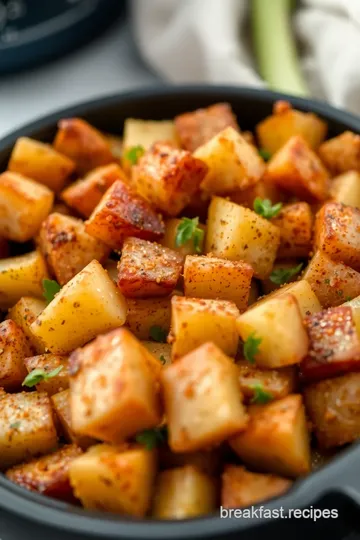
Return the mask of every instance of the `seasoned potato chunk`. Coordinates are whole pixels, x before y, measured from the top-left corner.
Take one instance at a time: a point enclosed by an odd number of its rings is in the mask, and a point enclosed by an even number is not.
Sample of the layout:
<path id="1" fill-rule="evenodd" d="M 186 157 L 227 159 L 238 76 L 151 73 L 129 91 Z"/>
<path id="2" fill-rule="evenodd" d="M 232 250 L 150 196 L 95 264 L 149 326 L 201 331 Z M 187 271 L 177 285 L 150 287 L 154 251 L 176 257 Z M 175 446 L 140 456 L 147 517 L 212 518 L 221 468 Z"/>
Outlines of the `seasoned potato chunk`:
<path id="1" fill-rule="evenodd" d="M 336 137 L 335 137 L 324 142 L 319 148 L 318 152 L 322 160 L 333 175 L 339 174 L 353 170 L 360 171 L 360 135 L 354 133 L 350 131 L 345 131 L 345 132 Z"/>
<path id="2" fill-rule="evenodd" d="M 82 450 L 77 445 L 67 445 L 53 453 L 32 461 L 30 463 L 19 465 L 7 471 L 6 475 L 8 479 L 26 489 L 37 492 L 50 497 L 62 500 L 66 502 L 73 502 L 74 499 L 73 492 L 69 479 L 69 471 L 70 465 L 75 458 L 82 454 Z"/>
<path id="3" fill-rule="evenodd" d="M 158 121 L 127 118 L 124 123 L 123 150 L 123 162 L 126 167 L 131 167 L 132 164 L 128 161 L 126 155 L 129 150 L 134 147 L 140 147 L 147 151 L 154 143 L 161 141 L 167 142 L 174 147 L 178 147 L 179 145 L 178 135 L 177 135 L 174 122 L 169 120 L 162 120 Z"/>
<path id="4" fill-rule="evenodd" d="M 258 351 L 255 357 L 257 366 L 265 368 L 275 368 L 298 363 L 304 358 L 308 351 L 308 337 L 304 327 L 299 307 L 295 297 L 290 294 L 283 294 L 258 303 L 253 306 L 237 319 L 237 327 L 241 337 L 244 342 L 254 337 L 260 340 Z"/>
<path id="5" fill-rule="evenodd" d="M 73 353 L 70 358 L 71 424 L 76 432 L 111 442 L 119 442 L 139 431 L 157 426 L 161 422 L 158 380 L 162 365 L 127 329 L 117 329 L 110 333 L 96 338 L 93 342 Z"/>
<path id="6" fill-rule="evenodd" d="M 100 264 L 95 259 L 62 288 L 52 301 L 31 325 L 31 331 L 44 345 L 50 351 L 55 354 L 66 354 L 77 347 L 81 346 L 99 334 L 120 326 L 126 321 L 126 306 L 125 299 Z"/>
<path id="7" fill-rule="evenodd" d="M 35 337 L 31 330 L 31 325 L 43 310 L 46 306 L 46 301 L 35 298 L 25 296 L 20 299 L 9 311 L 7 318 L 13 320 L 22 330 L 25 335 L 31 350 L 37 353 L 43 353 L 45 349 L 41 342 L 37 339 Z"/>
<path id="8" fill-rule="evenodd" d="M 110 252 L 110 248 L 99 240 L 88 234 L 85 230 L 85 226 L 82 220 L 52 212 L 42 224 L 40 231 L 38 243 L 40 249 L 44 256 L 50 270 L 60 285 L 63 285 L 69 281 L 94 259 L 102 262 L 107 259 Z"/>
<path id="9" fill-rule="evenodd" d="M 94 210 L 90 217 L 86 222 L 86 231 L 114 249 L 120 249 L 126 237 L 133 236 L 148 240 L 157 240 L 164 234 L 164 224 L 159 216 L 144 199 L 135 193 L 130 186 L 119 180 L 112 184 Z"/>
<path id="10" fill-rule="evenodd" d="M 153 356 L 159 359 L 162 365 L 167 365 L 171 363 L 171 346 L 167 343 L 160 343 L 152 341 L 143 341 L 142 344 Z"/>
<path id="11" fill-rule="evenodd" d="M 279 228 L 250 210 L 220 197 L 213 197 L 209 208 L 205 248 L 206 252 L 219 257 L 234 260 L 241 260 L 253 266 L 255 277 L 263 279 L 270 275 L 280 241 L 280 232 Z"/>
<path id="12" fill-rule="evenodd" d="M 158 477 L 155 489 L 152 516 L 157 519 L 187 519 L 193 517 L 209 514 L 215 510 L 217 497 L 215 480 L 191 465 L 176 468 L 161 472 Z"/>
<path id="13" fill-rule="evenodd" d="M 176 241 L 178 233 L 178 227 L 184 222 L 180 219 L 173 218 L 166 220 L 165 225 L 165 232 L 163 237 L 160 242 L 164 246 L 171 249 L 176 251 L 181 254 L 184 259 L 186 255 L 194 254 L 197 253 L 196 245 L 194 242 L 193 238 L 190 239 L 178 246 Z M 204 235 L 198 237 L 198 251 L 203 252 Z M 199 223 L 198 228 L 205 231 L 205 226 Z"/>
<path id="14" fill-rule="evenodd" d="M 0 324 L 0 386 L 7 390 L 13 390 L 19 388 L 27 372 L 24 362 L 25 357 L 32 353 L 28 342 L 21 328 L 13 320 L 6 320 Z"/>
<path id="15" fill-rule="evenodd" d="M 247 263 L 240 261 L 233 261 L 206 256 L 197 257 L 190 255 L 186 257 L 184 268 L 184 286 L 185 296 L 201 298 L 228 300 L 234 302 L 240 311 L 244 311 L 247 309 L 253 271 L 252 267 Z"/>
<path id="16" fill-rule="evenodd" d="M 230 440 L 230 445 L 246 465 L 253 467 L 262 471 L 293 477 L 301 476 L 309 472 L 311 467 L 310 440 L 305 413 L 301 395 L 293 394 L 279 400 L 277 400 L 265 405 L 251 405 L 248 410 L 250 418 L 247 429 Z"/>
<path id="17" fill-rule="evenodd" d="M 201 184 L 201 189 L 212 194 L 224 194 L 247 188 L 257 183 L 262 176 L 265 170 L 265 165 L 261 157 L 255 148 L 245 140 L 243 136 L 231 127 L 227 127 L 201 146 L 194 152 L 194 156 L 206 163 L 208 170 L 206 175 Z"/>
<path id="18" fill-rule="evenodd" d="M 75 164 L 72 160 L 56 151 L 52 146 L 26 137 L 18 138 L 12 151 L 8 166 L 8 170 L 22 175 L 45 185 L 53 191 L 58 192 L 62 189 L 66 180 L 75 168 Z"/>
<path id="19" fill-rule="evenodd" d="M 58 125 L 58 130 L 53 144 L 55 149 L 75 162 L 77 171 L 82 174 L 102 165 L 105 165 L 114 161 L 109 142 L 104 135 L 84 120 L 77 118 L 61 119 Z"/>
<path id="20" fill-rule="evenodd" d="M 304 279 L 283 286 L 272 293 L 271 298 L 273 298 L 285 294 L 289 294 L 293 295 L 296 299 L 298 303 L 302 318 L 304 318 L 308 315 L 321 311 L 322 307 L 318 299 L 312 289 L 308 281 Z M 264 302 L 271 297 L 264 298 Z"/>
<path id="21" fill-rule="evenodd" d="M 49 213 L 53 204 L 54 194 L 47 187 L 21 175 L 13 172 L 6 171 L 0 175 L 0 236 L 18 242 L 24 242 L 31 239 L 37 232 L 42 222 Z"/>
<path id="22" fill-rule="evenodd" d="M 206 343 L 162 370 L 161 377 L 164 397 L 165 411 L 168 423 L 169 437 L 169 446 L 175 452 L 189 452 L 220 443 L 236 433 L 245 429 L 248 419 L 242 401 L 242 397 L 239 386 L 237 369 L 233 361 L 229 358 L 213 343 Z"/>
<path id="23" fill-rule="evenodd" d="M 75 433 L 71 425 L 70 395 L 70 390 L 66 389 L 51 396 L 52 405 L 60 424 L 64 436 L 67 441 L 75 444 L 84 449 L 86 449 L 96 443 L 95 439 Z"/>
<path id="24" fill-rule="evenodd" d="M 360 207 L 360 173 L 356 171 L 349 171 L 338 176 L 332 180 L 330 190 L 330 194 L 331 198 L 336 202 L 355 207 Z"/>
<path id="25" fill-rule="evenodd" d="M 277 369 L 262 369 L 252 365 L 247 360 L 242 360 L 237 362 L 239 374 L 239 382 L 241 391 L 246 401 L 251 402 L 256 398 L 256 391 L 259 387 L 268 395 L 269 399 L 281 399 L 289 394 L 295 392 L 297 380 L 295 369 L 293 366 Z"/>
<path id="26" fill-rule="evenodd" d="M 293 136 L 288 141 L 271 159 L 268 165 L 266 176 L 267 180 L 299 197 L 311 202 L 315 200 L 321 201 L 326 198 L 328 186 L 328 173 L 315 153 L 310 148 L 304 139 L 300 136 Z"/>
<path id="27" fill-rule="evenodd" d="M 221 503 L 222 507 L 227 508 L 239 508 L 251 506 L 283 494 L 291 487 L 292 483 L 290 480 L 271 474 L 263 474 L 251 472 L 241 466 L 227 465 L 222 476 Z"/>
<path id="28" fill-rule="evenodd" d="M 0 469 L 4 469 L 20 463 L 34 456 L 45 454 L 57 448 L 57 435 L 54 422 L 50 399 L 46 393 L 32 392 L 23 392 L 15 394 L 0 394 Z"/>
<path id="29" fill-rule="evenodd" d="M 312 247 L 312 237 L 313 217 L 310 206 L 305 201 L 284 206 L 278 215 L 272 219 L 272 223 L 280 228 L 280 244 L 277 256 L 279 258 L 304 257 L 308 257 Z"/>
<path id="30" fill-rule="evenodd" d="M 235 356 L 237 349 L 239 339 L 236 327 L 236 319 L 239 314 L 239 311 L 234 303 L 222 300 L 204 299 L 174 296 L 171 301 L 172 308 L 170 341 L 172 344 L 172 358 L 177 359 L 195 349 L 206 342 L 211 341 L 230 356 Z"/>
<path id="31" fill-rule="evenodd" d="M 170 216 L 176 216 L 189 202 L 198 189 L 207 171 L 207 167 L 203 161 L 192 156 L 190 152 L 175 148 L 167 144 L 159 142 L 153 145 L 137 162 L 132 171 L 132 180 L 137 192 L 153 206 Z"/>
<path id="32" fill-rule="evenodd" d="M 178 253 L 170 249 L 151 242 L 133 237 L 130 237 L 125 240 L 122 250 L 122 254 L 118 267 L 119 272 L 118 279 L 118 285 L 125 297 L 142 297 L 165 296 L 171 293 L 175 288 L 179 279 L 182 268 L 182 256 Z"/>
<path id="33" fill-rule="evenodd" d="M 70 481 L 76 495 L 85 508 L 141 517 L 145 515 L 150 506 L 156 471 L 156 458 L 153 451 L 148 451 L 142 447 L 114 446 L 103 444 L 91 448 L 84 454 L 70 463 Z"/>
<path id="34" fill-rule="evenodd" d="M 45 354 L 36 356 L 25 358 L 25 364 L 27 372 L 30 373 L 35 370 L 40 370 L 48 374 L 55 370 L 61 369 L 58 374 L 50 378 L 45 378 L 36 385 L 36 390 L 40 392 L 47 392 L 49 396 L 66 389 L 69 387 L 68 363 L 68 359 L 66 356 L 62 356 L 51 354 Z"/>
<path id="35" fill-rule="evenodd" d="M 127 316 L 125 324 L 138 339 L 147 340 L 151 337 L 151 329 L 154 327 L 160 328 L 164 333 L 168 333 L 170 328 L 171 312 L 171 297 L 160 297 L 162 298 L 136 299 L 127 299 Z"/>

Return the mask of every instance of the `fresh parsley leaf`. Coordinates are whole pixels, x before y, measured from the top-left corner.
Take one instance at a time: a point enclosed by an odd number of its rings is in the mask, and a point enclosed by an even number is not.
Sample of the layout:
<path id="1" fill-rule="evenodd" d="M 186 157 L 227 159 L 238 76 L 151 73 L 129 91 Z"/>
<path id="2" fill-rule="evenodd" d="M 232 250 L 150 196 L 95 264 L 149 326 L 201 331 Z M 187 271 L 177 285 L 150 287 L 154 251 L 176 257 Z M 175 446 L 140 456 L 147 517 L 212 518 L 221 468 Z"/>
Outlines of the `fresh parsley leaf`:
<path id="1" fill-rule="evenodd" d="M 165 356 L 164 355 L 160 355 L 160 358 L 159 358 L 162 364 L 164 365 L 166 362 Z"/>
<path id="2" fill-rule="evenodd" d="M 150 328 L 149 332 L 150 338 L 157 342 L 161 343 L 165 343 L 167 338 L 167 331 L 165 330 L 161 327 L 157 325 L 155 325 Z"/>
<path id="3" fill-rule="evenodd" d="M 148 451 L 153 449 L 167 440 L 167 427 L 165 426 L 152 429 L 147 429 L 139 433 L 135 436 L 135 440 L 139 443 L 144 445 Z"/>
<path id="4" fill-rule="evenodd" d="M 276 216 L 280 211 L 282 207 L 282 203 L 280 202 L 273 205 L 269 199 L 262 199 L 258 196 L 254 201 L 253 207 L 255 212 L 259 215 L 266 219 L 270 219 Z"/>
<path id="5" fill-rule="evenodd" d="M 271 153 L 268 150 L 264 149 L 259 149 L 258 151 L 260 156 L 262 157 L 264 161 L 269 161 L 271 157 Z"/>
<path id="6" fill-rule="evenodd" d="M 328 278 L 324 280 L 324 284 L 330 285 L 330 279 Z"/>
<path id="7" fill-rule="evenodd" d="M 196 217 L 192 219 L 184 217 L 181 221 L 177 228 L 175 243 L 177 247 L 184 245 L 188 241 L 192 240 L 195 250 L 198 254 L 202 252 L 202 244 L 204 236 L 204 230 L 198 227 L 200 218 Z"/>
<path id="8" fill-rule="evenodd" d="M 125 156 L 126 160 L 130 161 L 132 165 L 135 165 L 138 161 L 141 156 L 145 153 L 145 151 L 144 147 L 140 145 L 138 145 L 131 147 L 125 154 Z"/>
<path id="9" fill-rule="evenodd" d="M 303 263 L 300 263 L 300 264 L 293 268 L 289 268 L 287 269 L 283 268 L 279 268 L 273 271 L 270 275 L 270 279 L 274 284 L 281 285 L 286 283 L 294 276 L 300 272 L 303 266 Z"/>
<path id="10" fill-rule="evenodd" d="M 351 296 L 346 296 L 345 300 L 347 301 L 345 302 L 349 302 L 353 299 L 352 298 Z"/>
<path id="11" fill-rule="evenodd" d="M 265 404 L 267 403 L 273 399 L 273 395 L 269 392 L 265 391 L 260 383 L 253 385 L 254 394 L 250 402 L 253 403 L 261 404 Z"/>
<path id="12" fill-rule="evenodd" d="M 43 287 L 43 295 L 46 300 L 48 304 L 52 301 L 57 293 L 61 290 L 61 286 L 55 280 L 43 279 L 42 283 Z"/>
<path id="13" fill-rule="evenodd" d="M 262 341 L 262 338 L 256 338 L 255 336 L 255 332 L 252 332 L 246 340 L 243 345 L 243 353 L 245 358 L 249 363 L 254 364 L 255 362 L 255 355 L 258 353 L 259 347 Z"/>
<path id="14" fill-rule="evenodd" d="M 17 421 L 11 424 L 10 425 L 10 429 L 14 429 L 15 430 L 19 428 L 21 424 L 21 422 L 19 421 Z"/>
<path id="15" fill-rule="evenodd" d="M 60 373 L 64 366 L 61 365 L 49 372 L 47 372 L 40 368 L 37 368 L 31 371 L 25 378 L 21 386 L 33 387 L 42 381 L 46 381 L 56 376 Z"/>

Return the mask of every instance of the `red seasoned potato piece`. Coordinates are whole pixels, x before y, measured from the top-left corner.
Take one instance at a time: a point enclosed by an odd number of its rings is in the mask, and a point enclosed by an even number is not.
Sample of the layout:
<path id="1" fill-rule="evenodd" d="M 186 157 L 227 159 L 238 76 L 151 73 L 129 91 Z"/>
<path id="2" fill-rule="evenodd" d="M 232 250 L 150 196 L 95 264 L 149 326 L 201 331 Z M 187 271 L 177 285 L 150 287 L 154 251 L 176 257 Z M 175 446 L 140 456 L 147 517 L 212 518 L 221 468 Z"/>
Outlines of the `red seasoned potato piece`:
<path id="1" fill-rule="evenodd" d="M 159 327 L 167 334 L 170 328 L 171 310 L 171 297 L 161 297 L 159 298 L 154 298 L 142 299 L 138 298 L 134 299 L 127 299 L 127 315 L 125 324 L 138 339 L 146 340 L 150 339 L 151 327 Z"/>
<path id="2" fill-rule="evenodd" d="M 169 433 L 169 446 L 175 452 L 189 452 L 205 448 L 220 443 L 236 433 L 245 429 L 248 418 L 242 403 L 242 397 L 239 386 L 236 367 L 232 360 L 228 357 L 213 343 L 206 343 L 162 370 L 161 377 L 165 408 Z"/>
<path id="3" fill-rule="evenodd" d="M 24 296 L 9 310 L 7 318 L 13 320 L 22 330 L 26 337 L 30 347 L 30 350 L 36 353 L 41 353 L 45 352 L 45 347 L 34 335 L 31 330 L 31 325 L 36 319 L 46 306 L 46 301 L 35 298 Z"/>
<path id="4" fill-rule="evenodd" d="M 175 117 L 175 125 L 180 141 L 182 147 L 191 152 L 195 151 L 198 147 L 206 143 L 213 137 L 226 128 L 230 126 L 237 131 L 240 131 L 236 118 L 229 103 L 217 103 L 206 108 L 202 108 L 191 112 L 184 113 Z"/>
<path id="5" fill-rule="evenodd" d="M 343 445 L 354 441 L 360 437 L 360 373 L 350 373 L 339 377 L 324 380 L 313 384 L 305 388 L 304 395 L 307 412 L 314 426 L 314 430 L 319 444 L 322 448 L 330 448 Z"/>
<path id="6" fill-rule="evenodd" d="M 22 175 L 45 185 L 53 191 L 58 192 L 62 189 L 66 180 L 75 168 L 75 164 L 72 160 L 56 151 L 52 146 L 26 137 L 18 138 L 12 151 L 8 165 L 8 170 Z"/>
<path id="7" fill-rule="evenodd" d="M 68 358 L 65 356 L 50 354 L 45 354 L 36 356 L 25 358 L 25 365 L 28 373 L 39 369 L 43 371 L 47 374 L 61 367 L 61 369 L 57 375 L 47 379 L 45 378 L 36 385 L 36 390 L 40 392 L 47 392 L 49 396 L 66 389 L 69 387 L 68 362 Z"/>
<path id="8" fill-rule="evenodd" d="M 111 164 L 96 168 L 90 172 L 83 178 L 78 180 L 66 188 L 61 194 L 61 198 L 65 201 L 67 205 L 75 210 L 84 217 L 88 218 L 100 201 L 106 191 L 115 181 L 120 180 L 126 183 L 130 182 L 125 173 L 117 163 L 111 163 Z"/>
<path id="9" fill-rule="evenodd" d="M 118 180 L 112 184 L 96 207 L 85 225 L 86 231 L 91 235 L 97 238 L 114 249 L 120 249 L 126 237 L 133 236 L 148 240 L 157 240 L 164 234 L 164 224 L 159 216 L 144 199 L 135 193 L 129 185 L 122 181 Z"/>
<path id="10" fill-rule="evenodd" d="M 27 373 L 24 363 L 25 357 L 32 353 L 25 335 L 19 326 L 13 320 L 6 320 L 0 324 L 0 386 L 7 390 L 12 390 L 20 388 L 23 380 Z"/>
<path id="11" fill-rule="evenodd" d="M 19 465 L 7 471 L 6 475 L 8 479 L 26 489 L 37 492 L 50 497 L 62 500 L 66 502 L 73 502 L 74 499 L 73 492 L 69 479 L 69 471 L 70 465 L 75 458 L 82 454 L 82 450 L 77 445 L 69 445 L 63 447 L 55 452 L 26 464 Z"/>
<path id="12" fill-rule="evenodd" d="M 332 180 L 330 189 L 330 193 L 331 199 L 338 203 L 340 203 L 351 206 L 359 208 L 360 206 L 360 172 L 354 171 L 349 171 L 338 176 Z"/>
<path id="13" fill-rule="evenodd" d="M 256 397 L 256 390 L 259 386 L 268 395 L 270 399 L 281 399 L 295 391 L 297 384 L 297 377 L 295 369 L 291 366 L 278 369 L 262 369 L 252 365 L 247 360 L 242 360 L 237 362 L 239 374 L 239 382 L 241 391 L 244 396 L 245 401 L 250 402 Z"/>
<path id="14" fill-rule="evenodd" d="M 84 120 L 77 118 L 61 119 L 58 124 L 58 130 L 53 144 L 55 149 L 75 162 L 77 171 L 82 174 L 102 165 L 105 165 L 114 161 L 109 142 L 104 135 Z"/>
<path id="15" fill-rule="evenodd" d="M 283 494 L 291 487 L 292 483 L 290 480 L 271 474 L 263 474 L 251 472 L 242 466 L 226 465 L 222 476 L 221 505 L 225 508 L 241 508 L 251 506 Z"/>
<path id="16" fill-rule="evenodd" d="M 183 220 L 181 219 L 172 218 L 165 221 L 165 232 L 163 237 L 159 243 L 164 246 L 178 252 L 184 260 L 186 255 L 194 254 L 197 253 L 196 246 L 193 237 L 182 244 L 183 245 L 178 246 L 176 241 L 177 239 L 178 229 L 179 225 L 183 224 Z M 198 237 L 198 248 L 199 252 L 203 252 L 204 236 L 204 235 Z M 205 226 L 200 223 L 197 227 L 205 232 Z"/>
<path id="17" fill-rule="evenodd" d="M 310 206 L 305 201 L 284 206 L 276 217 L 272 219 L 272 223 L 280 228 L 280 245 L 277 254 L 277 258 L 308 257 L 312 247 L 312 237 L 313 217 Z"/>
<path id="18" fill-rule="evenodd" d="M 118 267 L 119 272 L 118 277 L 118 285 L 125 297 L 138 297 L 143 298 L 155 296 L 165 296 L 171 293 L 175 288 L 180 276 L 183 258 L 180 254 L 170 249 L 163 247 L 158 244 L 144 240 L 130 237 L 125 240 L 122 250 L 122 254 Z"/>
<path id="19" fill-rule="evenodd" d="M 50 270 L 60 285 L 63 285 L 69 281 L 84 268 L 94 259 L 102 262 L 107 259 L 110 252 L 110 247 L 87 233 L 83 221 L 74 217 L 66 216 L 56 213 L 51 213 L 42 224 L 38 240 L 39 247 L 44 256 Z"/>
<path id="20" fill-rule="evenodd" d="M 265 472 L 269 472 L 291 477 L 301 476 L 310 472 L 311 463 L 310 446 L 310 440 L 302 396 L 297 394 L 292 394 L 280 400 L 277 400 L 265 405 L 251 405 L 248 410 L 249 414 L 249 421 L 247 429 L 230 440 L 230 445 L 245 464 Z"/>
<path id="21" fill-rule="evenodd" d="M 91 343 L 73 353 L 70 357 L 71 425 L 75 432 L 116 443 L 140 431 L 157 426 L 161 420 L 159 396 L 159 375 L 162 368 L 158 359 L 154 358 L 127 329 L 119 329 L 98 337 Z"/>
<path id="22" fill-rule="evenodd" d="M 352 170 L 360 171 L 360 135 L 354 133 L 350 131 L 346 131 L 338 136 L 326 141 L 319 147 L 318 152 L 321 159 L 333 175 L 340 174 Z"/>
<path id="23" fill-rule="evenodd" d="M 315 153 L 310 148 L 304 139 L 300 136 L 293 136 L 288 141 L 271 159 L 268 164 L 266 176 L 267 180 L 297 196 L 311 202 L 315 200 L 321 201 L 325 199 L 327 195 L 328 183 L 328 173 Z"/>
<path id="24" fill-rule="evenodd" d="M 132 170 L 132 182 L 137 192 L 153 206 L 170 216 L 177 216 L 190 201 L 192 197 L 197 191 L 207 171 L 207 167 L 203 161 L 192 156 L 190 152 L 175 148 L 168 144 L 159 142 L 154 144 L 138 161 Z"/>

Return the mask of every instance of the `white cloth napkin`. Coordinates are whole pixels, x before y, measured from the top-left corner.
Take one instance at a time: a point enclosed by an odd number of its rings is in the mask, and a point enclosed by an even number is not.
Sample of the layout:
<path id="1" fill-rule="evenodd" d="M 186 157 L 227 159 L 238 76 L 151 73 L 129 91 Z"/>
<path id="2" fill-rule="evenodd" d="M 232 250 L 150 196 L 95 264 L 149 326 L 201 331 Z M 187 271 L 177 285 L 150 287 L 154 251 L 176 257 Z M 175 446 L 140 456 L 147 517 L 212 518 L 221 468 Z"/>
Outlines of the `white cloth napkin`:
<path id="1" fill-rule="evenodd" d="M 255 86 L 265 85 L 256 70 L 251 52 L 250 41 L 249 9 L 251 0 L 133 0 L 131 4 L 135 37 L 142 55 L 149 65 L 167 80 L 175 83 L 200 82 Z M 293 29 L 300 41 L 302 53 L 301 59 L 304 72 L 313 96 L 330 102 L 335 105 L 360 114 L 360 0 L 301 0 L 293 18 Z"/>

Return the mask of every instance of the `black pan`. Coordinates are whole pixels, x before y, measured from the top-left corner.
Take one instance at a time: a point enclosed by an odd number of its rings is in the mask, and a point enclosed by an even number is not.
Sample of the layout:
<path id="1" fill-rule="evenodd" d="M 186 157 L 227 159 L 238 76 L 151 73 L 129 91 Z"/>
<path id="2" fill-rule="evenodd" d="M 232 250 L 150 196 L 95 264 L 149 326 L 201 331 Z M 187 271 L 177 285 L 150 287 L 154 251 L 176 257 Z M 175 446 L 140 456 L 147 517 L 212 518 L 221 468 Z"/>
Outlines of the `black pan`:
<path id="1" fill-rule="evenodd" d="M 144 521 L 85 511 L 26 491 L 10 482 L 0 474 L 0 540 L 52 539 L 83 540 L 93 538 L 151 540 L 209 539 L 219 538 L 224 539 L 235 538 L 255 540 L 260 537 L 287 534 L 294 536 L 300 531 L 309 538 L 314 527 L 313 521 L 271 520 L 257 516 L 247 519 L 224 519 L 214 516 L 177 522 Z M 360 133 L 360 119 L 350 114 L 316 101 L 292 98 L 268 91 L 229 87 L 187 86 L 144 90 L 108 97 L 69 108 L 48 116 L 15 131 L 0 142 L 0 171 L 4 170 L 13 145 L 19 136 L 28 136 L 50 142 L 55 134 L 57 121 L 62 117 L 80 116 L 104 131 L 121 134 L 124 121 L 128 116 L 146 119 L 168 119 L 177 114 L 221 101 L 230 102 L 243 129 L 253 129 L 256 123 L 271 113 L 274 100 L 287 98 L 298 109 L 315 112 L 327 121 L 329 128 L 329 136 L 334 136 L 347 129 Z M 360 521 L 358 517 L 360 508 L 360 444 L 354 444 L 347 450 L 340 453 L 330 464 L 300 481 L 284 496 L 262 506 L 267 509 L 283 509 L 284 514 L 290 509 L 309 507 L 337 508 L 340 512 L 340 520 L 327 520 L 321 532 L 318 525 L 316 529 L 316 537 L 327 534 L 330 539 L 342 537 L 340 529 L 351 522 L 360 532 Z"/>

